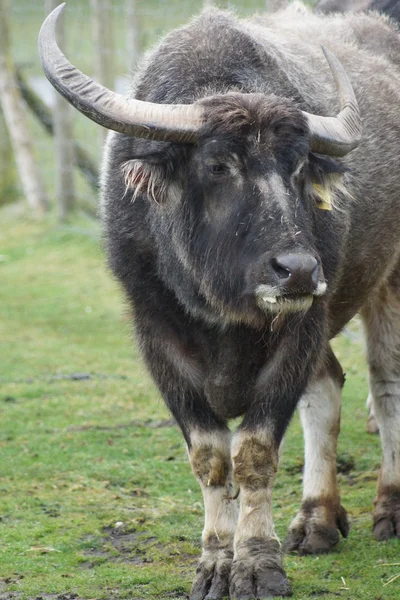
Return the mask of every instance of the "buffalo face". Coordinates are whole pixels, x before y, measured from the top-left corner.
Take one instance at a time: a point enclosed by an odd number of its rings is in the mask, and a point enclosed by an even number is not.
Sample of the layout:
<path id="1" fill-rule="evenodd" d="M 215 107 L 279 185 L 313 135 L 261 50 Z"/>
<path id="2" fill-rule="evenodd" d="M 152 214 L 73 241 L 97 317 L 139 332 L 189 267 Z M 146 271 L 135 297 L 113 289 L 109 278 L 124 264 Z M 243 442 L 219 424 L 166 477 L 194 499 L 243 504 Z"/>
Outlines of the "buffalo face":
<path id="1" fill-rule="evenodd" d="M 193 313 L 195 305 L 210 321 L 223 319 L 229 322 L 242 322 L 262 326 L 269 313 L 306 311 L 327 290 L 320 258 L 315 248 L 312 232 L 316 203 L 308 180 L 309 132 L 303 113 L 287 101 L 257 94 L 231 94 L 202 100 L 207 118 L 196 145 L 186 147 L 142 141 L 136 151 L 140 156 L 124 166 L 128 184 L 137 192 L 146 191 L 150 202 L 151 223 L 159 250 L 161 277 Z"/>

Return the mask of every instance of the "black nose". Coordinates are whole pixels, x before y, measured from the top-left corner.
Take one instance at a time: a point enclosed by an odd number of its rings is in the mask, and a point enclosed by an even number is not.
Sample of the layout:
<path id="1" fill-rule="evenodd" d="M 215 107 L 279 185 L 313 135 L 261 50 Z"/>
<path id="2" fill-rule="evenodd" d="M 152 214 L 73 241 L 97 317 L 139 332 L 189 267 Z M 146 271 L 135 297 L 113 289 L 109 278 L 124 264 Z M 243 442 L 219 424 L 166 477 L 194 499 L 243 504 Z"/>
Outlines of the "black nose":
<path id="1" fill-rule="evenodd" d="M 279 285 L 284 288 L 286 293 L 312 293 L 317 288 L 320 272 L 320 268 L 317 259 L 312 255 L 305 253 L 289 253 L 276 256 L 271 261 L 272 266 L 277 277 Z"/>

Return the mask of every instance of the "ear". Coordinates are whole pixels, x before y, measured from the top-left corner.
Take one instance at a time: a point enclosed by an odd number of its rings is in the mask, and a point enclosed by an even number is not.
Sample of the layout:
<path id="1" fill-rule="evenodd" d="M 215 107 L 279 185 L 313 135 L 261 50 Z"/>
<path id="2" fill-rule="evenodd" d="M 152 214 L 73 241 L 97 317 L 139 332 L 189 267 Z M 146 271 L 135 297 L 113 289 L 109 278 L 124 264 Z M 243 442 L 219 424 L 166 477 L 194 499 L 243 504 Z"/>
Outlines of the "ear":
<path id="1" fill-rule="evenodd" d="M 323 210 L 331 210 L 335 205 L 337 193 L 341 192 L 347 195 L 345 187 L 343 183 L 343 175 L 348 169 L 341 164 L 329 158 L 312 153 L 309 156 L 308 168 L 309 176 L 311 182 L 311 186 L 310 192 L 315 202 L 317 207 Z"/>
<path id="2" fill-rule="evenodd" d="M 145 194 L 157 204 L 164 204 L 167 194 L 167 176 L 166 169 L 160 164 L 155 164 L 139 159 L 133 159 L 126 162 L 122 165 L 122 170 L 126 187 L 126 194 L 129 190 L 133 190 L 133 201 L 140 194 Z"/>
<path id="3" fill-rule="evenodd" d="M 144 195 L 157 204 L 162 205 L 169 199 L 177 200 L 181 197 L 179 181 L 179 166 L 185 164 L 186 148 L 171 143 L 140 139 L 135 139 L 135 143 L 130 148 L 130 159 L 121 165 L 122 171 L 126 187 L 126 193 L 133 191 L 133 201 L 139 195 Z"/>

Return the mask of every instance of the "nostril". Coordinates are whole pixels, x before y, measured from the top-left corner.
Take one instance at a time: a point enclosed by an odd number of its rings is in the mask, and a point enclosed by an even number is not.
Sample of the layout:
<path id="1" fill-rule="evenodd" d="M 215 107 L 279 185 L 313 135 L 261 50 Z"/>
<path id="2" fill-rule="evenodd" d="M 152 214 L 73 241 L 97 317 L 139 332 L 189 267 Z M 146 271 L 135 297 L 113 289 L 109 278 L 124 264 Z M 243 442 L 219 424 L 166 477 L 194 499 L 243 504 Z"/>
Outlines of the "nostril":
<path id="1" fill-rule="evenodd" d="M 290 288 L 298 291 L 303 290 L 315 289 L 317 287 L 320 274 L 320 267 L 317 259 L 310 254 L 301 252 L 299 253 L 288 253 L 277 255 L 271 259 L 271 265 L 277 278 L 287 290 Z"/>
<path id="2" fill-rule="evenodd" d="M 271 264 L 275 272 L 281 280 L 282 279 L 286 279 L 290 277 L 291 276 L 291 272 L 289 267 L 282 264 L 281 264 L 277 258 L 273 258 L 271 261 Z"/>

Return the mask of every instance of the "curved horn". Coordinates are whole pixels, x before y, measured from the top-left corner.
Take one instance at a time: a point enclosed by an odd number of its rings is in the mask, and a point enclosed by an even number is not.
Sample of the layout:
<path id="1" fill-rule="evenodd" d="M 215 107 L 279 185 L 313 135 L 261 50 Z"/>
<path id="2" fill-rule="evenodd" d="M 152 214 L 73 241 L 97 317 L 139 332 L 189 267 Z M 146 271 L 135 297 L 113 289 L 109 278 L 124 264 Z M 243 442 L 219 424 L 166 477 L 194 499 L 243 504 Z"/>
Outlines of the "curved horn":
<path id="1" fill-rule="evenodd" d="M 360 144 L 362 133 L 362 127 L 358 104 L 350 81 L 344 68 L 334 54 L 325 47 L 321 46 L 334 78 L 339 97 L 340 105 L 340 113 L 335 117 L 324 117 L 304 112 L 307 119 L 311 135 L 311 148 L 313 152 L 339 157 L 344 156 Z"/>
<path id="2" fill-rule="evenodd" d="M 57 21 L 66 6 L 64 2 L 51 12 L 43 23 L 39 35 L 39 53 L 44 73 L 51 83 L 65 99 L 87 117 L 104 127 L 131 136 L 149 138 L 158 140 L 194 143 L 197 138 L 196 134 L 202 123 L 203 109 L 192 105 L 165 105 L 142 101 L 125 97 L 109 90 L 82 73 L 70 63 L 58 47 L 55 34 Z"/>

